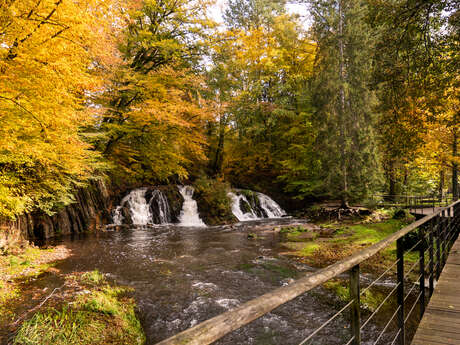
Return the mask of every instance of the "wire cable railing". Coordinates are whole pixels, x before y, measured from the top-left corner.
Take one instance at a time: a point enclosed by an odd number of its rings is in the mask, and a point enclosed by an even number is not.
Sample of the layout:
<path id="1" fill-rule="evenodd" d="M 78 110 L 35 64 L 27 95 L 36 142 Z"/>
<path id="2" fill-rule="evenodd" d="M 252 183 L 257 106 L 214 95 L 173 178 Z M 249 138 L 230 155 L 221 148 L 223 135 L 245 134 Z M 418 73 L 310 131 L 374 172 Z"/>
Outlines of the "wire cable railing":
<path id="1" fill-rule="evenodd" d="M 429 299 L 433 293 L 435 285 L 447 260 L 448 253 L 456 239 L 460 229 L 460 200 L 448 206 L 435 211 L 431 214 L 410 224 L 379 242 L 327 267 L 305 276 L 288 285 L 256 298 L 240 306 L 201 323 L 172 337 L 162 341 L 158 345 L 174 345 L 179 344 L 196 345 L 210 344 L 237 329 L 250 323 L 280 306 L 334 278 L 339 278 L 344 272 L 349 272 L 348 292 L 349 301 L 301 341 L 299 345 L 306 345 L 319 336 L 335 320 L 348 323 L 349 337 L 343 344 L 360 345 L 363 331 L 372 322 L 385 306 L 392 307 L 391 316 L 376 336 L 375 345 L 385 339 L 385 344 L 407 345 L 412 335 L 405 328 L 412 318 L 417 322 L 422 318 Z M 377 278 L 373 280 L 361 291 L 360 267 L 364 262 L 388 247 L 392 246 L 396 241 L 396 260 L 392 261 Z M 396 283 L 392 288 L 372 310 L 366 310 L 361 300 L 386 276 L 396 277 Z M 369 314 L 362 323 L 361 319 L 363 312 Z M 415 235 L 416 239 L 414 244 L 407 245 L 408 241 L 413 241 Z M 411 252 L 411 261 L 404 257 Z M 414 313 L 418 309 L 418 316 Z"/>

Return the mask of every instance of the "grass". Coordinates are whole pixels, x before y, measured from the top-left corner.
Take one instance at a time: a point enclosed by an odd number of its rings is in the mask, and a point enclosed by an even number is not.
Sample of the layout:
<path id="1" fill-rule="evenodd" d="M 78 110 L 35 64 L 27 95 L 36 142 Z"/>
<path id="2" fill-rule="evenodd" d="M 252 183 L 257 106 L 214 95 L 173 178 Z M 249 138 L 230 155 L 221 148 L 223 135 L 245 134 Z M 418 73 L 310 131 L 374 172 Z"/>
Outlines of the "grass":
<path id="1" fill-rule="evenodd" d="M 393 233 L 399 230 L 407 224 L 408 219 L 394 219 L 390 218 L 379 222 L 372 222 L 368 219 L 354 220 L 340 223 L 336 222 L 318 224 L 323 228 L 327 228 L 333 230 L 333 235 L 327 237 L 307 236 L 303 235 L 305 232 L 298 229 L 290 229 L 284 230 L 283 237 L 284 245 L 294 251 L 294 255 L 307 264 L 318 267 L 324 267 L 336 262 L 384 239 Z M 396 244 L 394 243 L 374 256 L 364 262 L 363 268 L 374 271 L 387 266 L 393 262 L 396 258 Z M 408 263 L 415 263 L 418 259 L 418 253 L 413 252 L 405 254 L 405 261 Z M 379 210 L 379 217 L 388 217 L 392 215 L 392 211 L 385 211 Z"/>
<path id="2" fill-rule="evenodd" d="M 22 324 L 13 341 L 13 345 L 41 345 L 45 344 L 62 345 L 107 345 L 111 344 L 130 345 L 140 345 L 145 343 L 145 336 L 139 321 L 135 314 L 135 303 L 128 295 L 131 289 L 120 287 L 115 287 L 108 284 L 101 273 L 97 271 L 93 271 L 69 278 L 75 280 L 89 293 L 83 294 L 75 294 L 73 300 L 59 308 L 49 308 L 36 313 L 33 317 Z"/>
<path id="3" fill-rule="evenodd" d="M 54 265 L 43 259 L 54 251 L 51 249 L 41 249 L 33 247 L 27 247 L 22 253 L 16 254 L 0 255 L 0 321 L 4 322 L 14 317 L 14 312 L 10 309 L 10 304 L 21 296 L 21 291 L 20 284 L 38 276 Z"/>
<path id="4" fill-rule="evenodd" d="M 286 227 L 281 229 L 280 232 L 285 239 L 290 242 L 302 242 L 306 240 L 304 239 L 314 240 L 318 235 L 318 234 L 309 229 L 305 228 L 301 226 L 293 226 L 291 227 Z"/>
<path id="5" fill-rule="evenodd" d="M 368 310 L 372 312 L 375 311 L 385 298 L 385 294 L 381 292 L 371 288 L 370 290 L 366 290 L 360 297 L 361 306 Z M 337 279 L 333 279 L 323 284 L 323 287 L 332 292 L 343 302 L 350 302 L 350 296 L 349 287 L 347 286 L 347 282 Z"/>

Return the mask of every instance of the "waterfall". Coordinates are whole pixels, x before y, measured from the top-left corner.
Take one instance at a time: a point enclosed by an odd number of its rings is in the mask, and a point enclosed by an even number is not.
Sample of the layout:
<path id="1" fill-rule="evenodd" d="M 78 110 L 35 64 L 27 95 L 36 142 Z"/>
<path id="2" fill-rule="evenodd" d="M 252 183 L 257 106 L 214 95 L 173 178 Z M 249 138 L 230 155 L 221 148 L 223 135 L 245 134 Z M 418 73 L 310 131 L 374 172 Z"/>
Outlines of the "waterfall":
<path id="1" fill-rule="evenodd" d="M 171 223 L 171 212 L 167 197 L 159 190 L 145 187 L 133 190 L 122 199 L 119 206 L 114 209 L 112 216 L 114 224 L 119 225 L 125 224 L 142 225 L 165 224 Z"/>
<path id="2" fill-rule="evenodd" d="M 206 225 L 200 218 L 198 212 L 198 207 L 196 202 L 193 198 L 194 188 L 190 186 L 178 186 L 180 194 L 183 196 L 184 200 L 180 214 L 179 219 L 179 226 L 200 227 L 206 227 Z"/>
<path id="3" fill-rule="evenodd" d="M 122 214 L 122 206 L 118 205 L 113 211 L 112 217 L 113 219 L 113 224 L 117 225 L 121 225 L 123 221 L 124 218 Z"/>
<path id="4" fill-rule="evenodd" d="M 171 218 L 172 220 L 170 208 L 167 198 L 160 190 L 156 189 L 152 191 L 150 200 L 149 202 L 150 210 L 153 219 L 153 223 L 158 224 L 166 224 L 171 223 Z"/>
<path id="5" fill-rule="evenodd" d="M 227 193 L 232 201 L 232 211 L 233 213 L 239 221 L 245 221 L 266 218 L 279 218 L 286 215 L 286 213 L 275 201 L 265 194 L 261 193 L 249 192 L 248 197 L 239 191 Z"/>
<path id="6" fill-rule="evenodd" d="M 120 206 L 115 209 L 114 218 L 114 224 L 121 224 L 126 217 L 122 214 L 124 206 L 127 206 L 129 209 L 129 214 L 133 225 L 143 225 L 152 224 L 152 216 L 150 212 L 150 208 L 145 196 L 148 188 L 139 188 L 133 190 L 121 200 Z M 119 223 L 115 223 L 116 219 Z"/>
<path id="7" fill-rule="evenodd" d="M 257 197 L 258 197 L 260 203 L 260 207 L 265 211 L 269 219 L 270 218 L 278 218 L 282 217 L 286 215 L 286 212 L 272 199 L 268 196 L 262 193 L 257 193 Z"/>
<path id="8" fill-rule="evenodd" d="M 241 221 L 254 220 L 259 218 L 254 212 L 249 202 L 245 196 L 241 194 L 238 195 L 232 192 L 229 192 L 228 195 L 231 198 L 232 202 L 232 212 L 236 217 L 239 221 Z M 241 207 L 242 203 L 247 205 L 248 212 L 244 212 Z"/>

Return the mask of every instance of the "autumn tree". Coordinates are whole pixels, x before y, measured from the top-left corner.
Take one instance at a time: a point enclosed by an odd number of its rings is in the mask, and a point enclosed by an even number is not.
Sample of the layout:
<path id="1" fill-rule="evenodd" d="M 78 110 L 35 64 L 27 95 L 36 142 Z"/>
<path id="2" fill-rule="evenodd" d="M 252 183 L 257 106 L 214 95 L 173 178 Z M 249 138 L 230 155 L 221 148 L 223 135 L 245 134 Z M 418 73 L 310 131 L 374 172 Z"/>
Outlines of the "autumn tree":
<path id="1" fill-rule="evenodd" d="M 170 178 L 186 178 L 194 165 L 205 160 L 205 138 L 203 132 L 205 120 L 211 116 L 205 101 L 201 98 L 201 94 L 206 87 L 200 75 L 199 66 L 207 27 L 212 24 L 206 17 L 207 2 L 169 1 L 145 0 L 141 7 L 129 13 L 125 29 L 121 39 L 120 51 L 124 64 L 114 72 L 112 84 L 99 101 L 103 102 L 107 111 L 96 131 L 96 146 L 115 167 L 114 176 L 124 182 L 149 182 L 166 181 Z"/>
<path id="2" fill-rule="evenodd" d="M 286 14 L 278 15 L 281 10 L 265 12 L 263 25 L 257 20 L 239 23 L 234 20 L 228 23 L 229 29 L 221 34 L 213 48 L 213 65 L 209 73 L 209 77 L 219 103 L 223 105 L 219 132 L 215 132 L 219 139 L 225 133 L 225 146 L 222 151 L 223 140 L 216 140 L 215 151 L 211 152 L 211 157 L 217 156 L 216 152 L 224 152 L 223 163 L 223 175 L 236 185 L 261 189 L 272 186 L 280 175 L 284 175 L 283 184 L 290 184 L 293 176 L 290 172 L 294 165 L 294 151 L 290 145 L 309 145 L 310 137 L 295 137 L 294 126 L 301 132 L 309 132 L 311 128 L 308 120 L 309 112 L 309 100 L 307 96 L 307 81 L 311 73 L 315 46 L 305 33 L 297 17 Z M 291 147 L 293 155 L 286 155 L 286 151 Z M 236 9 L 229 7 L 227 14 Z"/>
<path id="3" fill-rule="evenodd" d="M 92 122 L 95 109 L 86 107 L 87 95 L 101 87 L 100 71 L 114 61 L 109 56 L 112 50 L 112 29 L 107 19 L 112 17 L 113 1 L 107 0 L 70 1 L 58 0 L 32 0 L 12 1 L 2 0 L 0 8 L 0 185 L 0 216 L 12 217 L 23 212 L 37 210 L 52 213 L 58 207 L 71 202 L 74 189 L 89 179 L 100 166 L 98 156 L 82 138 L 81 126 Z M 105 47 L 103 52 L 99 49 L 101 42 Z"/>

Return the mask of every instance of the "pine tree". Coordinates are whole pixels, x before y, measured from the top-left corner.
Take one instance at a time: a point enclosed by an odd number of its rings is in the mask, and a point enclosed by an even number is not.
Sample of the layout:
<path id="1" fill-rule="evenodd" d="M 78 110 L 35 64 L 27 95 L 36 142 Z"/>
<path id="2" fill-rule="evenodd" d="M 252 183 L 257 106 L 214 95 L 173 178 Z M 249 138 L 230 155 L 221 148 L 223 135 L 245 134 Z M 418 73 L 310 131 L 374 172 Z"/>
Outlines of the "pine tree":
<path id="1" fill-rule="evenodd" d="M 369 87 L 369 81 L 372 59 L 371 51 L 373 42 L 369 26 L 366 22 L 367 6 L 363 0 L 312 0 L 311 6 L 314 19 L 313 30 L 314 39 L 318 44 L 315 79 L 313 83 L 314 101 L 317 107 L 315 119 L 320 130 L 317 142 L 318 150 L 322 164 L 324 190 L 329 196 L 341 198 L 342 207 L 348 207 L 348 201 L 364 198 L 373 185 L 378 167 L 375 145 L 374 124 L 375 115 L 373 111 L 374 96 Z"/>

